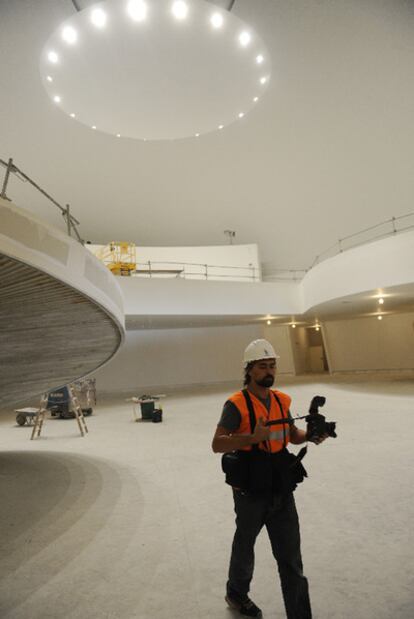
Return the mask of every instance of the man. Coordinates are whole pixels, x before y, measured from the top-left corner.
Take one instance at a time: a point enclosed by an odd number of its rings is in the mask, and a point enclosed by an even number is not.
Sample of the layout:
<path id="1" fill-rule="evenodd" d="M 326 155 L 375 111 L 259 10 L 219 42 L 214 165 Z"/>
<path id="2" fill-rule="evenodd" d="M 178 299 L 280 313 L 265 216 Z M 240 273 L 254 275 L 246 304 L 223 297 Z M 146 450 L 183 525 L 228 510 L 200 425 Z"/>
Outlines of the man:
<path id="1" fill-rule="evenodd" d="M 248 596 L 254 568 L 254 543 L 264 524 L 270 539 L 273 554 L 277 562 L 281 583 L 286 612 L 288 619 L 312 619 L 307 580 L 303 574 L 300 546 L 299 523 L 291 486 L 283 484 L 284 475 L 279 468 L 281 457 L 288 456 L 286 448 L 287 443 L 301 444 L 307 441 L 306 432 L 297 428 L 293 423 L 282 423 L 266 426 L 266 421 L 291 420 L 289 408 L 291 399 L 288 395 L 270 388 L 274 382 L 277 356 L 271 344 L 267 340 L 259 339 L 250 343 L 244 354 L 244 383 L 247 389 L 238 392 L 229 398 L 225 405 L 211 445 L 215 453 L 227 453 L 235 451 L 250 452 L 249 459 L 258 453 L 268 452 L 264 459 L 272 463 L 269 475 L 262 476 L 259 469 L 255 469 L 256 476 L 270 478 L 257 480 L 259 488 L 265 480 L 265 488 L 258 491 L 233 487 L 233 493 L 236 517 L 236 530 L 233 542 L 225 599 L 230 607 L 236 609 L 244 616 L 261 617 L 263 613 Z M 318 444 L 327 437 L 314 441 Z M 253 420 L 256 426 L 251 430 Z"/>

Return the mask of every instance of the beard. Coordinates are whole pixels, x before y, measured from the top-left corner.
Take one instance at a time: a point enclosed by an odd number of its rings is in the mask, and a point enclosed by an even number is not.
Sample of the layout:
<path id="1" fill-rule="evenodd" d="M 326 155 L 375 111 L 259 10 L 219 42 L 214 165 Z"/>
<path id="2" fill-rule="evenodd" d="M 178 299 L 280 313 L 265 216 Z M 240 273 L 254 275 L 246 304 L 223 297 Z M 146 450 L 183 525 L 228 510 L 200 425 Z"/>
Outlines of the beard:
<path id="1" fill-rule="evenodd" d="M 268 375 L 266 376 L 260 380 L 257 380 L 256 382 L 259 386 L 266 387 L 268 388 L 272 386 L 274 382 L 274 376 L 270 375 Z"/>

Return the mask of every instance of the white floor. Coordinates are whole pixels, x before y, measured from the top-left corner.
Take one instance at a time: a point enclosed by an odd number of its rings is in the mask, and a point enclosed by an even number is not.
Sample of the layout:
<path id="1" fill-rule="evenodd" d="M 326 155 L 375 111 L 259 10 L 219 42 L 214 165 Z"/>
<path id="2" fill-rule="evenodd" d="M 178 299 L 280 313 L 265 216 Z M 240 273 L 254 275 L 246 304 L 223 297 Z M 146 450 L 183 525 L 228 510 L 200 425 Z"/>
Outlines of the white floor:
<path id="1" fill-rule="evenodd" d="M 223 595 L 234 522 L 230 489 L 223 482 L 219 457 L 210 451 L 211 438 L 228 390 L 209 390 L 172 396 L 164 401 L 164 423 L 134 423 L 131 408 L 122 398 L 101 401 L 88 421 L 90 434 L 81 439 L 74 421 L 47 420 L 41 438 L 30 442 L 30 428 L 16 426 L 11 410 L 0 416 L 0 613 L 1 619 L 231 619 L 235 615 L 226 608 Z M 318 447 L 311 445 L 305 463 L 310 477 L 295 493 L 301 520 L 303 559 L 310 586 L 315 619 L 412 619 L 414 615 L 414 504 L 413 499 L 414 437 L 413 379 L 370 381 L 362 377 L 313 383 L 309 380 L 284 386 L 293 397 L 293 413 L 305 413 L 312 395 L 326 395 L 327 401 L 324 412 L 329 420 L 337 420 L 338 437 Z M 285 618 L 276 569 L 265 532 L 258 539 L 252 597 L 262 608 L 266 619 Z"/>

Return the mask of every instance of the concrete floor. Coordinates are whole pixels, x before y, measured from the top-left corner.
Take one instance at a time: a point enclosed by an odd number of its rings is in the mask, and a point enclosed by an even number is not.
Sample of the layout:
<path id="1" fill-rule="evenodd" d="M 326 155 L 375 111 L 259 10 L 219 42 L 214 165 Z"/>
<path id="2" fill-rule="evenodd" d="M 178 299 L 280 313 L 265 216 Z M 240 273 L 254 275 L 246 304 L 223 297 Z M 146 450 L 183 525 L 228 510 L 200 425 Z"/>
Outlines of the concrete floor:
<path id="1" fill-rule="evenodd" d="M 16 426 L 11 412 L 0 415 L 0 618 L 5 619 L 232 619 L 235 615 L 224 605 L 223 594 L 234 522 L 230 489 L 223 482 L 219 457 L 210 451 L 211 438 L 229 388 L 176 394 L 164 401 L 164 424 L 133 423 L 131 406 L 120 398 L 101 401 L 89 421 L 90 435 L 81 439 L 74 421 L 47 420 L 41 438 L 29 442 L 30 428 Z M 413 491 L 414 379 L 360 376 L 352 378 L 291 381 L 284 387 L 293 397 L 293 413 L 304 413 L 313 394 L 326 395 L 325 415 L 336 422 L 339 436 L 318 447 L 311 445 L 305 463 L 310 477 L 295 493 L 301 520 L 303 559 L 310 586 L 314 615 L 318 619 L 412 619 L 414 615 L 414 510 Z M 258 537 L 252 597 L 261 606 L 267 619 L 285 618 L 277 574 L 265 531 Z"/>

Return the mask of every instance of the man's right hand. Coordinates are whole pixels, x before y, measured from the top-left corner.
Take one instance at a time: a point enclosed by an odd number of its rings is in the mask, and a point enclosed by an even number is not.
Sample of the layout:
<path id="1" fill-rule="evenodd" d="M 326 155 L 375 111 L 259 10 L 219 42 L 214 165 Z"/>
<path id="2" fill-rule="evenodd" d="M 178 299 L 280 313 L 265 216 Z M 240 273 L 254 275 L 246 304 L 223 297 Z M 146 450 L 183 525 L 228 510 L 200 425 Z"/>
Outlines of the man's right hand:
<path id="1" fill-rule="evenodd" d="M 262 442 L 268 440 L 270 435 L 270 428 L 265 425 L 265 421 L 263 418 L 259 418 L 255 427 L 254 432 L 252 436 L 252 443 L 254 444 Z"/>

